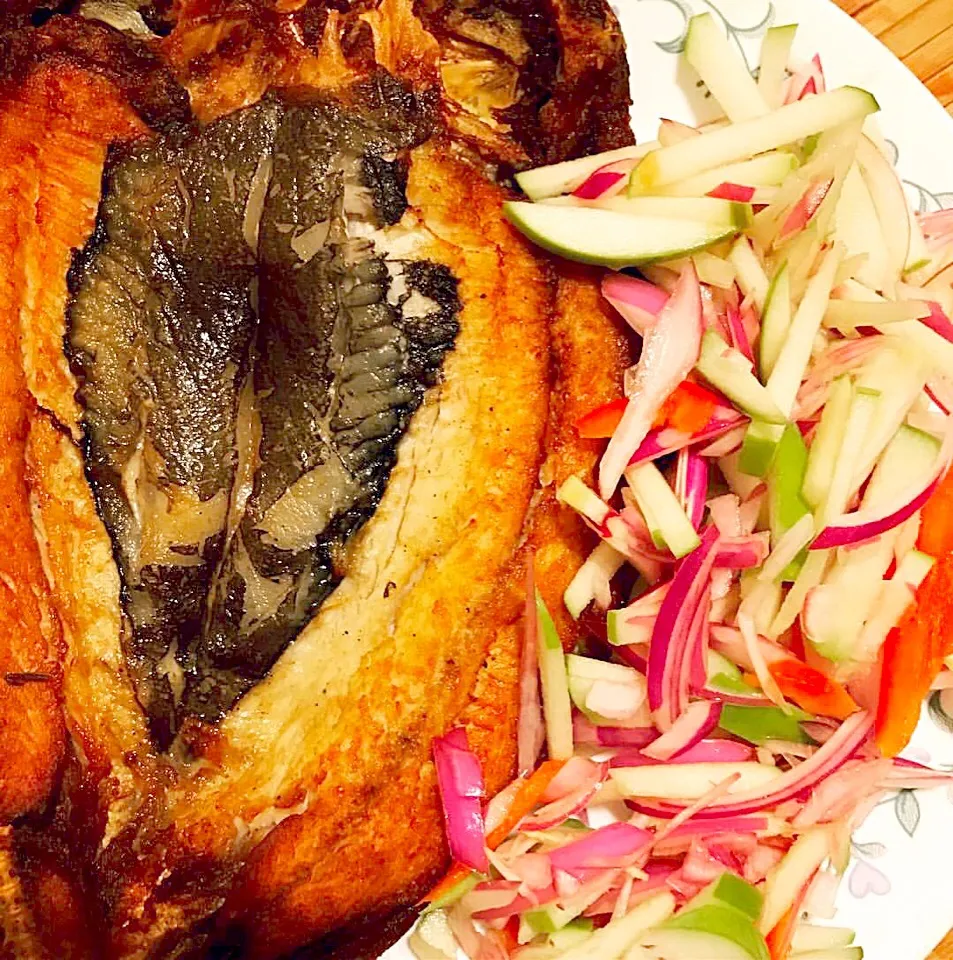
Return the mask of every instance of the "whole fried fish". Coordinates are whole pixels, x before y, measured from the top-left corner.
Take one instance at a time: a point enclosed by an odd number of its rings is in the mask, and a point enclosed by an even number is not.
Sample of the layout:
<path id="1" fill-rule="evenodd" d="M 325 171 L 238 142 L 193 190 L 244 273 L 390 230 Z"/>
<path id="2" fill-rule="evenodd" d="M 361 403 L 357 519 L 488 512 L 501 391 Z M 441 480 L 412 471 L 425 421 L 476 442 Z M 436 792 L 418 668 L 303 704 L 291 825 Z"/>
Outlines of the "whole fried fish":
<path id="1" fill-rule="evenodd" d="M 591 543 L 581 524 L 558 509 L 551 491 L 564 476 L 591 473 L 597 451 L 571 427 L 580 414 L 617 394 L 629 351 L 591 276 L 547 263 L 506 224 L 499 212 L 510 170 L 630 142 L 626 65 L 617 23 L 601 0 L 315 2 L 308 0 L 177 0 L 173 3 L 88 3 L 52 16 L 28 4 L 10 14 L 0 37 L 0 262 L 0 417 L 6 519 L 0 562 L 0 615 L 7 626 L 0 656 L 0 770 L 0 842 L 0 957 L 261 957 L 375 954 L 400 933 L 399 914 L 425 892 L 448 863 L 429 743 L 452 726 L 465 725 L 492 793 L 513 775 L 523 578 L 529 561 L 552 609 Z M 577 627 L 558 617 L 567 643 Z"/>

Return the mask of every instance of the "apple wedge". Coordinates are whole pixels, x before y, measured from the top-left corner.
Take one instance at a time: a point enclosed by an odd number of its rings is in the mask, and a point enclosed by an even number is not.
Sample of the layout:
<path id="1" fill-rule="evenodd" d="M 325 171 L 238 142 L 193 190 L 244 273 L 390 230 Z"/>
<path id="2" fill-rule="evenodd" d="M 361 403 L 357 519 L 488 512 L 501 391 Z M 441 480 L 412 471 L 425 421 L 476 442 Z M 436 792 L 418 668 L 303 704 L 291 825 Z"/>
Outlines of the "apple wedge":
<path id="1" fill-rule="evenodd" d="M 504 204 L 504 214 L 517 229 L 538 245 L 551 252 L 579 262 L 618 268 L 674 259 L 708 248 L 738 233 L 740 228 L 719 223 L 709 223 L 672 217 L 650 216 L 632 216 L 614 210 L 510 201 Z"/>
<path id="2" fill-rule="evenodd" d="M 853 121 L 859 121 L 880 109 L 872 94 L 861 89 L 848 86 L 783 106 L 768 114 L 728 126 L 711 130 L 698 137 L 664 148 L 656 149 L 647 154 L 633 171 L 630 180 L 630 189 L 634 192 L 649 192 L 651 188 L 678 181 L 716 167 L 746 159 Z"/>

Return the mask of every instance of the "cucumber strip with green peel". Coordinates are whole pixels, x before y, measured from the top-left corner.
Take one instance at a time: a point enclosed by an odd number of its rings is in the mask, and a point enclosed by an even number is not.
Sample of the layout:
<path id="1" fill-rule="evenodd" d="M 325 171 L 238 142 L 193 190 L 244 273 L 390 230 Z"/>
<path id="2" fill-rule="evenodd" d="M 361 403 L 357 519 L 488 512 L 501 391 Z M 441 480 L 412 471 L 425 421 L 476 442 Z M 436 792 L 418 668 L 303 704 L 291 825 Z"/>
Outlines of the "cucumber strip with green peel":
<path id="1" fill-rule="evenodd" d="M 535 168 L 517 173 L 515 178 L 519 186 L 528 197 L 535 201 L 571 192 L 585 181 L 593 172 L 606 165 L 617 161 L 629 159 L 640 159 L 660 145 L 656 141 L 624 147 L 559 163 Z"/>
<path id="2" fill-rule="evenodd" d="M 783 106 L 766 115 L 708 131 L 695 138 L 650 152 L 632 172 L 630 182 L 635 192 L 646 192 L 652 188 L 684 179 L 715 167 L 750 158 L 757 154 L 799 141 L 808 136 L 862 119 L 880 109 L 876 99 L 867 91 L 849 86 Z"/>
<path id="3" fill-rule="evenodd" d="M 786 416 L 790 416 L 802 380 L 810 358 L 815 336 L 820 328 L 843 251 L 841 247 L 835 246 L 825 255 L 817 272 L 809 282 L 807 289 L 789 326 L 788 333 L 766 384 L 767 389 L 777 405 Z"/>
<path id="4" fill-rule="evenodd" d="M 762 93 L 737 50 L 731 46 L 722 27 L 718 24 L 711 13 L 706 12 L 692 17 L 689 21 L 686 33 L 684 51 L 687 61 L 695 70 L 731 122 L 737 122 L 764 115 L 770 111 Z"/>
<path id="5" fill-rule="evenodd" d="M 511 223 L 531 240 L 548 251 L 579 262 L 618 268 L 647 264 L 678 258 L 710 247 L 737 234 L 740 228 L 671 217 L 631 216 L 622 212 L 591 207 L 508 201 L 503 204 L 504 214 Z"/>
<path id="6" fill-rule="evenodd" d="M 773 369 L 788 334 L 792 318 L 791 291 L 788 266 L 785 261 L 772 278 L 766 294 L 762 313 L 761 328 L 759 342 L 759 369 L 762 382 L 767 380 Z"/>
<path id="7" fill-rule="evenodd" d="M 698 547 L 700 540 L 696 531 L 674 491 L 654 463 L 647 462 L 626 469 L 625 477 L 639 507 L 646 519 L 655 542 L 657 536 L 678 560 Z"/>
<path id="8" fill-rule="evenodd" d="M 838 456 L 845 433 L 853 395 L 853 386 L 850 376 L 843 375 L 834 381 L 809 450 L 807 467 L 802 488 L 802 495 L 807 503 L 815 510 L 821 505 L 829 490 Z"/>
<path id="9" fill-rule="evenodd" d="M 715 331 L 707 330 L 703 336 L 699 359 L 696 365 L 698 373 L 729 399 L 743 412 L 752 417 L 771 423 L 783 424 L 786 418 L 764 385 L 760 383 L 751 371 L 749 361 L 739 352 L 731 348 Z"/>
<path id="10" fill-rule="evenodd" d="M 797 24 L 788 24 L 768 28 L 762 43 L 757 85 L 769 109 L 774 109 L 780 106 L 783 101 L 782 84 L 785 78 L 791 50 L 797 31 Z"/>

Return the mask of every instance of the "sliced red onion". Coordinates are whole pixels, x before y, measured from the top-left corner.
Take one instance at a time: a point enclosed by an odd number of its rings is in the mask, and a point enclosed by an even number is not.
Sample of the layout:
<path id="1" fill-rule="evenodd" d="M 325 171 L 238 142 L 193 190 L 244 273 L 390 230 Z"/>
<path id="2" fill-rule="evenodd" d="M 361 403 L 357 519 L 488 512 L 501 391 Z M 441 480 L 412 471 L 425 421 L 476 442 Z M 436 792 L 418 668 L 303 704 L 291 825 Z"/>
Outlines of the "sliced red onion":
<path id="1" fill-rule="evenodd" d="M 747 203 L 751 202 L 756 192 L 756 187 L 727 182 L 723 182 L 712 190 L 708 192 L 707 196 L 730 201 L 743 203 Z"/>
<path id="2" fill-rule="evenodd" d="M 658 760 L 670 760 L 680 757 L 697 745 L 717 727 L 721 714 L 721 703 L 700 700 L 691 703 L 675 721 L 672 727 L 651 744 L 643 750 L 646 755 Z"/>
<path id="3" fill-rule="evenodd" d="M 603 727 L 598 727 L 597 740 L 600 745 L 608 747 L 643 747 L 649 744 L 658 737 L 658 732 L 655 728 L 639 727 L 634 728 L 614 727 Z"/>
<path id="4" fill-rule="evenodd" d="M 897 757 L 892 760 L 893 769 L 889 771 L 884 784 L 891 789 L 928 789 L 953 783 L 953 771 L 940 771 L 902 757 Z"/>
<path id="5" fill-rule="evenodd" d="M 618 657 L 627 665 L 632 667 L 644 675 L 647 673 L 647 662 L 645 657 L 636 649 L 629 645 L 623 645 L 613 648 Z M 649 634 L 651 631 L 651 627 L 649 627 Z"/>
<path id="6" fill-rule="evenodd" d="M 579 755 L 575 755 L 565 762 L 563 766 L 548 785 L 541 798 L 544 803 L 550 803 L 589 785 L 601 782 L 605 777 L 604 765 Z"/>
<path id="7" fill-rule="evenodd" d="M 699 449 L 699 454 L 704 457 L 717 458 L 728 455 L 741 447 L 745 435 L 746 423 L 735 427 L 718 438 Z"/>
<path id="8" fill-rule="evenodd" d="M 657 459 L 692 445 L 698 445 L 718 439 L 727 433 L 747 423 L 747 418 L 733 410 L 725 407 L 716 407 L 708 423 L 698 432 L 689 434 L 667 427 L 650 431 L 630 461 L 630 465 Z"/>
<path id="9" fill-rule="evenodd" d="M 645 338 L 636 376 L 636 390 L 628 404 L 618 427 L 610 440 L 599 466 L 599 490 L 605 500 L 614 494 L 624 470 L 648 434 L 662 404 L 693 368 L 699 357 L 703 324 L 700 286 L 694 266 L 690 260 L 682 273 L 673 293 Z"/>
<path id="10" fill-rule="evenodd" d="M 521 777 L 534 769 L 545 739 L 545 729 L 540 701 L 537 648 L 538 644 L 538 620 L 535 595 L 534 570 L 534 557 L 530 555 L 527 567 L 526 584 L 526 598 L 523 631 L 523 643 L 521 651 L 519 688 L 520 700 L 518 727 L 518 773 Z"/>
<path id="11" fill-rule="evenodd" d="M 567 795 L 542 807 L 533 814 L 522 821 L 519 828 L 525 831 L 538 831 L 552 828 L 562 823 L 568 818 L 578 814 L 587 807 L 596 793 L 602 780 L 586 785 Z M 607 771 L 608 765 L 603 765 Z"/>
<path id="12" fill-rule="evenodd" d="M 691 820 L 675 828 L 668 836 L 669 840 L 695 836 L 708 836 L 720 834 L 753 834 L 768 830 L 769 824 L 768 818 L 763 816 L 749 816 L 747 817 L 718 817 L 705 820 Z"/>
<path id="13" fill-rule="evenodd" d="M 953 342 L 953 323 L 947 316 L 939 304 L 934 301 L 927 301 L 931 311 L 929 316 L 920 319 L 920 322 L 948 342 Z"/>
<path id="14" fill-rule="evenodd" d="M 754 667 L 744 637 L 739 628 L 723 624 L 711 624 L 712 648 L 746 670 L 753 671 Z M 758 639 L 760 653 L 767 665 L 783 660 L 794 659 L 791 654 L 780 645 L 760 635 Z"/>
<path id="15" fill-rule="evenodd" d="M 649 651 L 647 675 L 649 705 L 664 728 L 669 728 L 677 716 L 677 706 L 673 697 L 683 656 L 692 639 L 691 630 L 696 618 L 698 608 L 708 587 L 710 574 L 715 559 L 719 533 L 713 525 L 702 534 L 700 545 L 679 563 L 674 578 L 663 602 L 654 629 Z"/>
<path id="16" fill-rule="evenodd" d="M 469 749 L 464 728 L 456 728 L 443 737 L 435 738 L 432 745 L 438 783 L 443 809 L 446 833 L 452 858 L 484 874 L 490 870 L 485 850 L 484 824 L 481 799 L 484 795 L 484 785 L 479 760 Z"/>
<path id="17" fill-rule="evenodd" d="M 676 721 L 689 706 L 689 700 L 693 686 L 703 685 L 707 680 L 707 664 L 709 644 L 709 624 L 711 617 L 711 575 L 704 589 L 689 630 L 689 639 L 677 668 L 677 673 L 673 673 L 672 699 L 675 706 Z"/>
<path id="18" fill-rule="evenodd" d="M 583 879 L 588 875 L 583 872 L 596 868 L 624 867 L 630 863 L 632 856 L 647 846 L 653 839 L 652 833 L 625 822 L 616 822 L 591 832 L 580 839 L 551 851 L 549 857 L 553 867 Z"/>
<path id="19" fill-rule="evenodd" d="M 707 495 L 709 474 L 708 461 L 686 447 L 678 452 L 675 483 L 675 493 L 696 531 L 700 529 L 704 514 Z"/>
<path id="20" fill-rule="evenodd" d="M 769 552 L 769 535 L 766 531 L 744 536 L 732 537 L 722 537 L 719 543 L 715 561 L 715 567 L 736 570 L 747 569 L 762 565 Z"/>
<path id="21" fill-rule="evenodd" d="M 828 549 L 859 543 L 873 539 L 903 523 L 923 506 L 935 490 L 949 465 L 950 457 L 953 452 L 953 431 L 949 431 L 945 439 L 938 458 L 938 466 L 927 480 L 900 497 L 895 503 L 882 510 L 862 510 L 843 515 L 823 529 L 809 546 L 810 550 Z"/>
<path id="22" fill-rule="evenodd" d="M 603 296 L 609 301 L 635 332 L 644 337 L 650 327 L 654 325 L 659 314 L 670 298 L 666 291 L 647 281 L 624 274 L 608 272 L 603 278 L 601 288 Z"/>
<path id="23" fill-rule="evenodd" d="M 787 801 L 802 795 L 842 767 L 865 741 L 873 728 L 873 716 L 866 712 L 859 712 L 851 715 L 844 721 L 829 740 L 808 759 L 784 773 L 763 788 L 730 795 L 716 801 L 694 815 L 702 819 L 751 814 L 774 808 Z M 665 801 L 626 800 L 630 808 L 654 817 L 671 818 L 683 810 L 686 806 Z"/>
<path id="24" fill-rule="evenodd" d="M 727 324 L 731 339 L 732 346 L 754 364 L 754 354 L 740 313 L 737 307 L 730 303 L 727 305 L 726 316 Z"/>

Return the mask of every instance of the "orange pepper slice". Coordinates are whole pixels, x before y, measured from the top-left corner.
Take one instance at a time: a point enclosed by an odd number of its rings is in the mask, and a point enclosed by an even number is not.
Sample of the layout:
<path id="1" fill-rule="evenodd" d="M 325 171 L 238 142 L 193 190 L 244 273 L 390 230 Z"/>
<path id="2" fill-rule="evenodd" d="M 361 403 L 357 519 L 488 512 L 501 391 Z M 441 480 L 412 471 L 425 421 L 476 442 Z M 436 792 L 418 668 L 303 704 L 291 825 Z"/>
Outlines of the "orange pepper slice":
<path id="1" fill-rule="evenodd" d="M 888 635 L 881 652 L 882 671 L 875 730 L 876 742 L 885 756 L 895 756 L 908 744 L 919 718 L 922 702 L 928 694 L 933 681 L 942 668 L 944 658 L 953 652 L 953 495 L 953 471 L 949 471 L 923 509 L 918 548 L 939 559 L 918 590 L 915 600 L 899 623 Z"/>
<path id="2" fill-rule="evenodd" d="M 768 669 L 786 699 L 791 700 L 807 712 L 842 720 L 858 710 L 859 706 L 843 686 L 820 669 L 790 657 L 768 664 Z"/>

